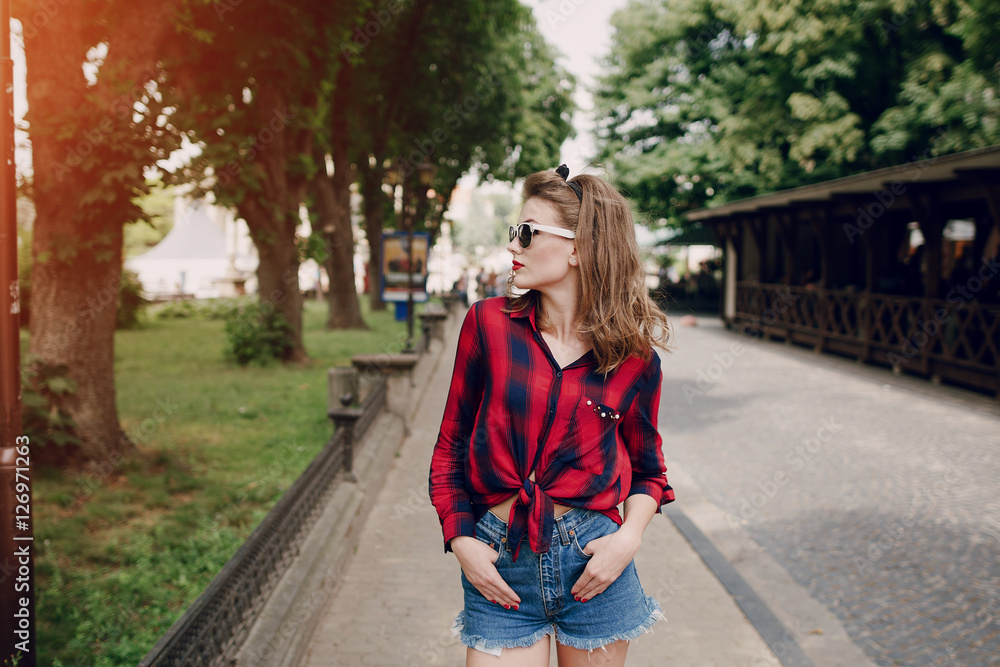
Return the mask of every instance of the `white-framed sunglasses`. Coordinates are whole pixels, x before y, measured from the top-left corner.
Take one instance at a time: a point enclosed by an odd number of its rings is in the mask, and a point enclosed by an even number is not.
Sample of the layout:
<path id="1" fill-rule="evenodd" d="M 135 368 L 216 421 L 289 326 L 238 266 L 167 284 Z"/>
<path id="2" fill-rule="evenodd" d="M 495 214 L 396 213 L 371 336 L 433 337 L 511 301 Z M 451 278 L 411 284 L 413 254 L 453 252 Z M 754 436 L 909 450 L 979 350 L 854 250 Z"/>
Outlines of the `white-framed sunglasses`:
<path id="1" fill-rule="evenodd" d="M 575 238 L 575 232 L 563 228 L 532 223 L 521 223 L 517 225 L 509 227 L 509 240 L 513 241 L 516 236 L 523 249 L 528 247 L 535 232 L 542 231 L 550 233 L 566 238 L 571 239 Z"/>

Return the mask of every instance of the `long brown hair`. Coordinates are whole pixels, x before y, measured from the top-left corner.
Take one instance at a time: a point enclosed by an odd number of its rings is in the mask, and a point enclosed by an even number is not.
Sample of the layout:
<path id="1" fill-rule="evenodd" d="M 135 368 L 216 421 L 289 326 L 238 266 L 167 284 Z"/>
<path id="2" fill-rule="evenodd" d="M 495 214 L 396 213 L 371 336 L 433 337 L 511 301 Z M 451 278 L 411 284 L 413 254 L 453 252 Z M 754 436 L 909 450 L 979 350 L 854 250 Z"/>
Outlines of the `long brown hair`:
<path id="1" fill-rule="evenodd" d="M 630 208 L 623 196 L 603 179 L 589 175 L 579 175 L 568 180 L 582 187 L 582 202 L 564 179 L 553 171 L 536 172 L 526 178 L 522 191 L 524 202 L 536 196 L 553 205 L 563 226 L 575 232 L 580 271 L 577 319 L 577 331 L 592 343 L 598 372 L 607 376 L 634 354 L 647 361 L 651 355 L 651 346 L 658 344 L 669 353 L 671 330 L 667 317 L 648 295 Z M 533 304 L 536 309 L 536 323 L 541 331 L 549 326 L 541 306 L 540 291 L 528 290 L 525 294 L 511 297 L 505 312 L 522 312 Z M 512 278 L 508 282 L 508 295 L 511 296 Z"/>

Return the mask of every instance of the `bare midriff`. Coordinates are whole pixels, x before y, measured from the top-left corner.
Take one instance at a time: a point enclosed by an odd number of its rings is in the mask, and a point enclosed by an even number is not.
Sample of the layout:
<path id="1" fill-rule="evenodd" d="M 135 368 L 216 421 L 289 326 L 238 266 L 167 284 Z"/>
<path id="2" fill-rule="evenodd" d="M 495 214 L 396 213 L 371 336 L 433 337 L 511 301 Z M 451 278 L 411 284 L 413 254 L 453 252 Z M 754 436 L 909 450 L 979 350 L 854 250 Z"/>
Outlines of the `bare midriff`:
<path id="1" fill-rule="evenodd" d="M 505 522 L 509 521 L 510 510 L 512 505 L 518 494 L 515 493 L 511 496 L 502 502 L 489 508 L 491 512 Z M 553 503 L 554 509 L 554 516 L 560 516 L 573 508 L 557 503 Z M 528 478 L 534 480 L 533 471 Z"/>

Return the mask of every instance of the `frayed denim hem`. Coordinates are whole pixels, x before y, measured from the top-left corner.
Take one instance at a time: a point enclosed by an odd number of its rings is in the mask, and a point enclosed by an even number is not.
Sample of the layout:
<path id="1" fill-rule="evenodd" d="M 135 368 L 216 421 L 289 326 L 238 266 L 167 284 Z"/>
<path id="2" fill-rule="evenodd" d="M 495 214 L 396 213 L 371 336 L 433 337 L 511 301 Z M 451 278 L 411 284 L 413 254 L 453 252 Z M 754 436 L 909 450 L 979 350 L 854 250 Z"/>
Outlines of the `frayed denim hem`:
<path id="1" fill-rule="evenodd" d="M 465 611 L 461 610 L 457 616 L 452 631 L 452 635 L 460 638 L 461 642 L 466 646 L 496 657 L 500 656 L 503 648 L 515 648 L 531 646 L 546 636 L 555 634 L 554 626 L 542 628 L 525 638 L 510 640 L 494 640 L 479 636 L 466 633 L 464 627 L 464 619 Z"/>
<path id="2" fill-rule="evenodd" d="M 600 648 L 606 652 L 605 646 L 620 640 L 632 641 L 641 635 L 652 631 L 652 627 L 658 620 L 667 620 L 659 603 L 652 596 L 647 596 L 647 604 L 650 610 L 650 614 L 644 622 L 632 630 L 615 634 L 609 637 L 594 639 L 573 637 L 560 630 L 556 635 L 556 641 L 561 644 L 578 649 L 590 651 Z"/>

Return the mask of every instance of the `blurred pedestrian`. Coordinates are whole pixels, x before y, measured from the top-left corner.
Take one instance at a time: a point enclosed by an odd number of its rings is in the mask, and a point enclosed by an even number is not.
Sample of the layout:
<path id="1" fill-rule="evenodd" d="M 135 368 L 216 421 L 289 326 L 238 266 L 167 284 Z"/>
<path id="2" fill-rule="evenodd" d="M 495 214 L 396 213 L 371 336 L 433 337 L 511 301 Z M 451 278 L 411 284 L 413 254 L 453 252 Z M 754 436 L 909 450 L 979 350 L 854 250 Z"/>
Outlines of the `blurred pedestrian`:
<path id="1" fill-rule="evenodd" d="M 442 526 L 445 552 L 453 551 L 460 562 L 465 603 L 455 627 L 467 649 L 467 666 L 548 665 L 551 634 L 556 638 L 560 666 L 588 664 L 593 649 L 603 649 L 601 664 L 623 665 L 630 640 L 646 632 L 663 615 L 659 603 L 643 591 L 633 561 L 648 521 L 675 497 L 667 481 L 657 420 L 662 374 L 655 343 L 666 348 L 670 334 L 667 318 L 648 297 L 629 204 L 601 178 L 582 174 L 570 180 L 564 164 L 556 171 L 534 173 L 523 184 L 524 204 L 507 248 L 515 256 L 506 294 L 478 302 L 470 308 L 462 325 L 450 391 L 430 467 L 429 492 Z M 515 298 L 510 288 L 528 290 Z M 624 519 L 616 507 L 624 501 Z"/>
<path id="2" fill-rule="evenodd" d="M 486 289 L 487 275 L 484 267 L 481 267 L 476 277 L 476 295 L 475 300 L 480 300 L 486 297 Z"/>

